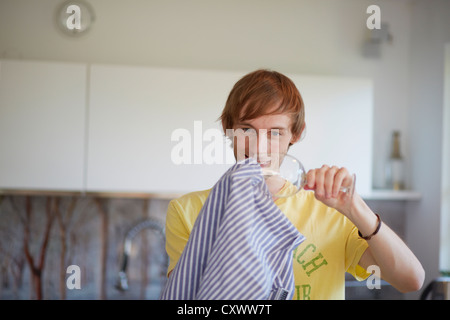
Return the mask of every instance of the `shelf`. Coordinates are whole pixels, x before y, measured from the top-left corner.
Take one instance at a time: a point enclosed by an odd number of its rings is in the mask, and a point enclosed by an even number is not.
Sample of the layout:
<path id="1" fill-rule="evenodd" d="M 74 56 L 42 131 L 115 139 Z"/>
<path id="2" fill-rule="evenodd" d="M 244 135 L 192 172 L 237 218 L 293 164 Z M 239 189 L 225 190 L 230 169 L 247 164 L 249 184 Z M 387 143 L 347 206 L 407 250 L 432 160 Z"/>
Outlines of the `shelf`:
<path id="1" fill-rule="evenodd" d="M 410 190 L 398 190 L 400 191 L 385 189 L 374 189 L 368 194 L 361 194 L 362 198 L 366 200 L 408 200 L 412 201 L 412 200 L 416 201 L 421 199 L 421 194 L 418 192 Z"/>
<path id="2" fill-rule="evenodd" d="M 367 287 L 367 281 L 348 280 L 347 280 L 345 282 L 345 287 L 349 288 L 352 287 Z M 391 286 L 389 283 L 384 280 L 380 280 L 380 285 L 383 286 Z"/>
<path id="3" fill-rule="evenodd" d="M 32 190 L 10 189 L 0 189 L 0 195 L 21 195 L 50 196 L 87 196 L 105 198 L 119 197 L 122 198 L 145 198 L 169 200 L 176 198 L 188 192 L 180 193 L 174 193 L 156 192 L 152 193 L 140 192 L 110 192 L 106 191 L 102 192 L 99 191 L 95 192 L 66 191 L 56 190 Z M 415 191 L 407 190 L 396 191 L 392 190 L 376 189 L 367 194 L 361 194 L 361 197 L 365 200 L 387 200 L 416 201 L 421 199 L 421 194 Z"/>
<path id="4" fill-rule="evenodd" d="M 119 192 L 115 191 L 111 192 L 106 191 L 102 192 L 98 191 L 93 192 L 93 191 L 86 192 L 76 191 L 46 190 L 36 190 L 14 189 L 0 189 L 0 195 L 23 196 L 62 196 L 60 197 L 69 196 L 89 197 L 100 198 L 129 198 L 152 199 L 171 200 L 175 198 L 180 197 L 183 193 L 178 193 L 152 192 Z"/>

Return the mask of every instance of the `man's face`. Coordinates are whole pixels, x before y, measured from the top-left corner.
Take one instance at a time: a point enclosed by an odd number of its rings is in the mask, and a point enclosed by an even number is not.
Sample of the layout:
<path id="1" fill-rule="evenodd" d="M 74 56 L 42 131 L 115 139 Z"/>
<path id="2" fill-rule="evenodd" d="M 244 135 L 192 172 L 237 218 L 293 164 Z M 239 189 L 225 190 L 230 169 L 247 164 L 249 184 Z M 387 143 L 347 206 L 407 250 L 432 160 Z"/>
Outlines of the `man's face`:
<path id="1" fill-rule="evenodd" d="M 247 158 L 256 156 L 259 163 L 263 166 L 265 161 L 271 154 L 286 153 L 290 143 L 295 143 L 299 139 L 293 136 L 290 129 L 291 125 L 291 120 L 290 116 L 283 114 L 273 114 L 271 115 L 264 115 L 257 118 L 236 123 L 233 128 L 233 132 L 234 136 L 233 143 L 234 154 L 237 161 Z"/>

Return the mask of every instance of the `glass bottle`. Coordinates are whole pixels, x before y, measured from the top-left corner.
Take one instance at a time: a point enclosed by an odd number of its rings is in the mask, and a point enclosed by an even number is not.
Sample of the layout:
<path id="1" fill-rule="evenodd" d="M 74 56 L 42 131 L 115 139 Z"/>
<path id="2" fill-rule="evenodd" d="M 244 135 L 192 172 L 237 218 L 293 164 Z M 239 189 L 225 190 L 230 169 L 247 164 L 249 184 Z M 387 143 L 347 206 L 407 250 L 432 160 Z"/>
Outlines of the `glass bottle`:
<path id="1" fill-rule="evenodd" d="M 388 162 L 387 175 L 387 185 L 390 189 L 397 190 L 401 190 L 405 188 L 404 181 L 404 160 L 401 154 L 400 149 L 400 131 L 394 131 L 392 137 L 392 145 L 391 154 Z"/>

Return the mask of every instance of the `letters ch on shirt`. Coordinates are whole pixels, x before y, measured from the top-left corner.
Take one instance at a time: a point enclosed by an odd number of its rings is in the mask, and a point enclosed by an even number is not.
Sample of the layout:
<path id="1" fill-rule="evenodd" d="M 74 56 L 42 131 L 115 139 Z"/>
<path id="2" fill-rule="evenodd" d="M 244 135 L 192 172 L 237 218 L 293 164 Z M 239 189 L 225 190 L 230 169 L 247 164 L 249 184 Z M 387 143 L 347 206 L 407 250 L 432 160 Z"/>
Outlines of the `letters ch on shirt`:
<path id="1" fill-rule="evenodd" d="M 321 267 L 329 264 L 320 252 L 311 259 L 306 261 L 305 253 L 309 252 L 316 253 L 316 246 L 313 244 L 309 244 L 305 246 L 301 252 L 297 253 L 298 249 L 297 247 L 294 251 L 294 258 L 296 262 L 300 264 L 308 277 L 315 271 Z"/>
<path id="2" fill-rule="evenodd" d="M 315 271 L 324 266 L 329 264 L 320 252 L 316 254 L 317 247 L 311 243 L 299 249 L 299 247 L 294 249 L 293 253 L 294 263 L 300 264 L 308 277 Z M 310 300 L 311 289 L 311 285 L 307 284 L 303 284 L 299 285 L 295 285 L 294 299 Z"/>

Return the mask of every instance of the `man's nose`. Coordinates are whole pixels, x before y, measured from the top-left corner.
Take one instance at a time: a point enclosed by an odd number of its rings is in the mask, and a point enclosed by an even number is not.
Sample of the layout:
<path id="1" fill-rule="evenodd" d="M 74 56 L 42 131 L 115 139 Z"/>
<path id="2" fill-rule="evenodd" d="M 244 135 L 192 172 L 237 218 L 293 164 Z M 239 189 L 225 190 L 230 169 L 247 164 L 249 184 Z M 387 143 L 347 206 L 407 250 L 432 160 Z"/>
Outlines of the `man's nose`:
<path id="1" fill-rule="evenodd" d="M 267 130 L 265 129 L 261 129 L 256 132 L 258 133 L 253 136 L 249 136 L 247 141 L 246 141 L 249 154 L 251 156 L 262 154 L 266 154 L 270 152 L 270 142 L 267 136 Z"/>
<path id="2" fill-rule="evenodd" d="M 267 136 L 267 130 L 265 129 L 260 129 L 259 132 L 257 142 L 257 150 L 258 154 L 266 154 L 270 153 L 270 144 L 269 140 Z"/>

